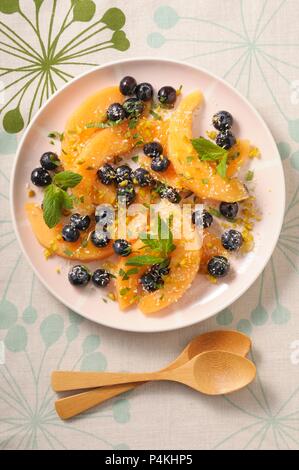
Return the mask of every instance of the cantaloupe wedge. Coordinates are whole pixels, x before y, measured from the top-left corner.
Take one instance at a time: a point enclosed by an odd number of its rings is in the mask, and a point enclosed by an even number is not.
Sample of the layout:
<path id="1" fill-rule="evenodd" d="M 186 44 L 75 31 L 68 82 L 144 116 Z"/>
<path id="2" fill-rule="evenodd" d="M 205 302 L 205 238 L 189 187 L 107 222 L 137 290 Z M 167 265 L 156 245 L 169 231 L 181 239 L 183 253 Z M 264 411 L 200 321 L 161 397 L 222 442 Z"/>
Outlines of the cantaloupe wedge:
<path id="1" fill-rule="evenodd" d="M 208 262 L 212 257 L 217 256 L 227 256 L 227 252 L 222 246 L 220 238 L 215 235 L 207 230 L 203 230 L 203 241 L 201 254 L 200 267 L 200 272 L 207 273 L 207 266 Z"/>
<path id="2" fill-rule="evenodd" d="M 106 118 L 106 111 L 110 104 L 117 102 L 122 103 L 125 98 L 120 92 L 118 87 L 114 86 L 105 88 L 90 96 L 78 107 L 75 110 L 68 120 L 65 127 L 64 136 L 62 143 L 62 147 L 63 151 L 61 156 L 61 160 L 65 167 L 68 165 L 70 160 L 78 156 L 81 150 L 81 146 L 89 139 L 92 134 L 100 130 L 96 128 L 85 129 L 85 125 L 94 122 L 103 122 Z"/>
<path id="3" fill-rule="evenodd" d="M 245 165 L 248 160 L 250 151 L 250 142 L 247 140 L 239 140 L 235 146 L 229 151 L 229 159 L 231 155 L 232 156 L 239 155 L 234 158 L 230 160 L 229 161 L 227 168 L 227 177 L 231 177 L 237 174 L 241 168 Z"/>
<path id="4" fill-rule="evenodd" d="M 171 163 L 167 170 L 163 172 L 156 172 L 151 169 L 151 162 L 150 158 L 144 155 L 140 155 L 138 162 L 140 166 L 148 170 L 151 175 L 156 179 L 167 185 L 182 191 L 183 187 L 183 180 L 179 177 L 175 171 L 173 164 Z"/>
<path id="5" fill-rule="evenodd" d="M 112 244 L 110 244 L 104 248 L 96 248 L 88 239 L 87 243 L 82 246 L 82 241 L 88 238 L 88 233 L 82 232 L 81 237 L 77 242 L 73 243 L 65 242 L 61 237 L 62 224 L 57 225 L 51 229 L 45 224 L 43 217 L 43 211 L 38 205 L 31 203 L 27 203 L 25 206 L 26 213 L 31 225 L 33 231 L 39 243 L 45 248 L 49 250 L 49 254 L 54 254 L 64 258 L 75 260 L 83 261 L 83 262 L 103 259 L 113 254 Z M 93 229 L 88 230 L 92 231 Z"/>
<path id="6" fill-rule="evenodd" d="M 186 244 L 184 240 L 176 242 L 176 249 L 171 253 L 170 272 L 165 278 L 165 283 L 163 288 L 151 293 L 142 293 L 138 306 L 144 314 L 149 315 L 157 312 L 169 306 L 181 298 L 184 293 L 189 289 L 198 271 L 200 263 L 200 248 L 192 250 L 186 249 Z"/>
<path id="7" fill-rule="evenodd" d="M 168 155 L 173 164 L 175 170 L 178 175 L 183 178 L 185 186 L 201 198 L 208 198 L 228 202 L 233 202 L 243 200 L 247 198 L 248 194 L 245 187 L 239 180 L 235 179 L 223 178 L 215 171 L 215 167 L 206 161 L 201 161 L 191 143 L 192 133 L 192 113 L 202 104 L 203 98 L 201 91 L 195 91 L 183 98 L 176 111 L 175 110 L 170 119 L 168 138 Z"/>

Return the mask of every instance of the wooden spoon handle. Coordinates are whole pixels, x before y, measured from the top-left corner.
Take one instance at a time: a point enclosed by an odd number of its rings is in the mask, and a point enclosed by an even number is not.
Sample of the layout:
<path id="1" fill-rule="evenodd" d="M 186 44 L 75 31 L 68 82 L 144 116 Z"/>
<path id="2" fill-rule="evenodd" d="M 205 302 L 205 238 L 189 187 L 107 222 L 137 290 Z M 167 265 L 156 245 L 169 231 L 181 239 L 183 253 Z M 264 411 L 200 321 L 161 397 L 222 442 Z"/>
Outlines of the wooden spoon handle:
<path id="1" fill-rule="evenodd" d="M 75 416 L 89 409 L 102 403 L 107 400 L 129 391 L 133 389 L 142 384 L 142 382 L 136 383 L 125 384 L 103 387 L 98 388 L 59 399 L 55 403 L 55 407 L 56 411 L 60 418 L 65 420 Z"/>
<path id="2" fill-rule="evenodd" d="M 153 380 L 167 380 L 168 378 L 164 377 L 165 372 L 141 373 L 121 373 L 87 372 L 54 371 L 51 378 L 52 387 L 54 391 L 67 391 L 81 389 L 86 389 L 121 384 L 126 384 L 134 382 L 143 382 Z"/>

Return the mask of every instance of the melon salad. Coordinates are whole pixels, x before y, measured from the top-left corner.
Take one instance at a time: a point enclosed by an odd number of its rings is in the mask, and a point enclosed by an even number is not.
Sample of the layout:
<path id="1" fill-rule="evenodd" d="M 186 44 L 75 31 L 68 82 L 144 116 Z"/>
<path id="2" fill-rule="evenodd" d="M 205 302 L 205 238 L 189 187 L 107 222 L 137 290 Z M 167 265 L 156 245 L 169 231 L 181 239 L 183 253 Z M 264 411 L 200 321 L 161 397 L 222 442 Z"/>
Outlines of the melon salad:
<path id="1" fill-rule="evenodd" d="M 56 140 L 61 148 L 60 155 L 50 150 L 41 156 L 40 165 L 31 172 L 31 183 L 43 190 L 42 204 L 33 201 L 26 204 L 26 212 L 36 239 L 44 247 L 45 258 L 56 256 L 72 260 L 67 279 L 76 290 L 90 284 L 100 289 L 106 288 L 104 300 L 117 300 L 122 311 L 136 304 L 143 313 L 149 315 L 164 309 L 180 299 L 194 282 L 200 282 L 200 276 L 207 276 L 211 282 L 217 282 L 226 276 L 231 268 L 231 257 L 243 255 L 253 247 L 253 226 L 257 218 L 254 199 L 249 190 L 254 174 L 248 167 L 251 158 L 259 153 L 247 140 L 240 140 L 233 132 L 233 115 L 228 111 L 217 111 L 211 118 L 211 128 L 206 130 L 205 137 L 192 135 L 193 113 L 201 108 L 204 98 L 199 89 L 185 95 L 181 87 L 163 86 L 156 95 L 150 83 L 139 83 L 132 77 L 127 76 L 122 79 L 119 85 L 102 89 L 85 100 L 68 119 L 63 133 L 50 132 L 51 144 Z M 121 220 L 125 222 L 125 235 L 120 235 Z M 88 262 L 98 262 L 96 270 L 89 268 Z M 31 198 L 37 195 L 31 188 L 27 193 Z M 179 229 L 182 225 L 190 227 L 188 231 Z"/>

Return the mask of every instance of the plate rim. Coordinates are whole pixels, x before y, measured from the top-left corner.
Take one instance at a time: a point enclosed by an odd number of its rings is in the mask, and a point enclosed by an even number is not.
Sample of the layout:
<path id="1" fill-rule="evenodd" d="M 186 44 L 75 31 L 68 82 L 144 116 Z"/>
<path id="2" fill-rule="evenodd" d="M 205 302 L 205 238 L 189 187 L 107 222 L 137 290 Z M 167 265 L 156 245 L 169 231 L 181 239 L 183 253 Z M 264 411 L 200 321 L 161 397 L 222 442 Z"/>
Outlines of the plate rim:
<path id="1" fill-rule="evenodd" d="M 99 325 L 122 331 L 137 333 L 158 333 L 177 330 L 195 325 L 215 316 L 221 311 L 227 308 L 235 302 L 253 285 L 267 265 L 276 247 L 282 227 L 285 213 L 286 195 L 285 175 L 282 162 L 279 157 L 278 164 L 281 175 L 282 191 L 283 198 L 281 207 L 282 207 L 279 223 L 277 225 L 277 232 L 273 240 L 272 245 L 260 268 L 251 279 L 249 284 L 242 288 L 233 296 L 229 300 L 224 303 L 221 309 L 213 313 L 203 314 L 200 319 L 193 319 L 183 325 L 179 325 L 175 324 L 157 329 L 158 328 L 149 327 L 142 330 L 131 327 L 125 328 L 122 326 L 112 325 L 107 322 L 88 317 L 61 298 L 47 283 L 32 262 L 30 257 L 25 248 L 20 235 L 15 214 L 15 205 L 16 199 L 15 182 L 17 166 L 23 146 L 27 136 L 37 120 L 49 103 L 70 86 L 90 74 L 108 67 L 116 66 L 130 62 L 148 62 L 152 61 L 188 67 L 202 73 L 223 84 L 235 93 L 250 109 L 259 121 L 263 128 L 277 148 L 277 155 L 279 156 L 277 145 L 273 135 L 264 119 L 254 106 L 242 93 L 221 77 L 203 67 L 180 60 L 172 59 L 166 57 L 142 56 L 138 57 L 114 60 L 92 68 L 80 74 L 65 84 L 52 95 L 48 99 L 37 112 L 23 133 L 18 145 L 11 171 L 9 198 L 10 211 L 12 216 L 12 223 L 16 238 L 23 254 L 38 279 L 53 296 L 68 308 L 84 318 Z"/>

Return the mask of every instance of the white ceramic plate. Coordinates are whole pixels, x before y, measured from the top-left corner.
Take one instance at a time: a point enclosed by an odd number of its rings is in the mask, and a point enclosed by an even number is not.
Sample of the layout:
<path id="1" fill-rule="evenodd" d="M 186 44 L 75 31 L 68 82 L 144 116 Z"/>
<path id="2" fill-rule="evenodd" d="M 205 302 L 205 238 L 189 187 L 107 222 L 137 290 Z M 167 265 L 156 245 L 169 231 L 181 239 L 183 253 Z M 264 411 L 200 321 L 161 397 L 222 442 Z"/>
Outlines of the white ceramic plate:
<path id="1" fill-rule="evenodd" d="M 36 116 L 24 134 L 18 150 L 12 175 L 11 190 L 11 201 L 14 224 L 20 245 L 38 277 L 54 296 L 71 309 L 91 320 L 104 325 L 123 330 L 142 332 L 158 332 L 176 329 L 188 326 L 208 318 L 228 306 L 243 294 L 252 284 L 264 268 L 273 251 L 279 235 L 283 218 L 285 199 L 285 190 L 284 177 L 280 157 L 274 140 L 264 121 L 246 99 L 224 81 L 197 67 L 170 60 L 142 58 L 115 62 L 97 68 L 75 79 L 55 94 L 43 107 Z M 238 138 L 247 138 L 261 150 L 262 158 L 253 160 L 255 194 L 264 218 L 255 227 L 255 249 L 247 255 L 233 263 L 233 274 L 216 285 L 210 283 L 202 275 L 197 278 L 192 287 L 179 302 L 162 313 L 155 316 L 145 317 L 137 308 L 124 313 L 120 311 L 116 302 L 103 303 L 103 293 L 92 286 L 81 289 L 72 288 L 67 279 L 67 273 L 71 263 L 56 257 L 45 260 L 43 250 L 34 237 L 25 215 L 24 204 L 28 199 L 26 185 L 30 180 L 31 171 L 38 165 L 40 155 L 49 149 L 48 133 L 53 130 L 62 131 L 69 115 L 84 99 L 101 88 L 118 83 L 124 75 L 133 75 L 138 82 L 150 81 L 157 91 L 162 85 L 171 85 L 176 88 L 182 84 L 184 95 L 199 87 L 203 91 L 205 98 L 205 105 L 196 119 L 195 126 L 196 135 L 203 135 L 207 129 L 211 129 L 211 116 L 220 109 L 230 110 L 235 119 L 234 131 Z M 57 266 L 62 267 L 62 273 L 58 275 L 56 271 Z"/>

